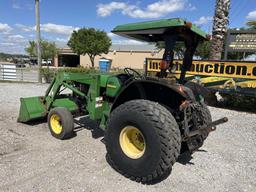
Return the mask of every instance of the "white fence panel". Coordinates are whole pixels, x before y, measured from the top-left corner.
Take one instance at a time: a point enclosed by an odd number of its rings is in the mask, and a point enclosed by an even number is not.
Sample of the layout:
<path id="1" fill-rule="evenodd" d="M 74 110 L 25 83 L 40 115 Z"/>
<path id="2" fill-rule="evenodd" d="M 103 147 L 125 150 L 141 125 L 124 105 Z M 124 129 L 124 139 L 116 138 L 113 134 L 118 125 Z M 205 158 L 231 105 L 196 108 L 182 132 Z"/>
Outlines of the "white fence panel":
<path id="1" fill-rule="evenodd" d="M 3 80 L 16 80 L 16 66 L 12 64 L 3 64 L 1 65 L 2 69 L 2 74 Z"/>
<path id="2" fill-rule="evenodd" d="M 18 81 L 33 82 L 38 82 L 38 71 L 34 69 L 26 68 L 17 68 L 16 65 L 12 64 L 0 64 L 0 80 Z"/>

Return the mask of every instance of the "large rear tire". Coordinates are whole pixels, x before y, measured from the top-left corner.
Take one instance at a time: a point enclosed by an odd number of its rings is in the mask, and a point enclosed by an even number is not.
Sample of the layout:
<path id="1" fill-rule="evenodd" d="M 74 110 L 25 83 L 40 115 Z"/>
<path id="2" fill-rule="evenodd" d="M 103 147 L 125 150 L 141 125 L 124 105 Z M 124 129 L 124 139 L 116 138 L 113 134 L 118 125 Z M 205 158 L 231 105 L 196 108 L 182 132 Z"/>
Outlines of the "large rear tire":
<path id="1" fill-rule="evenodd" d="M 113 168 L 125 176 L 138 182 L 147 183 L 151 183 L 163 179 L 165 175 L 169 175 L 172 166 L 176 161 L 180 153 L 181 139 L 179 127 L 171 113 L 164 107 L 158 103 L 146 100 L 131 100 L 119 106 L 111 113 L 106 134 L 106 139 L 107 157 Z"/>

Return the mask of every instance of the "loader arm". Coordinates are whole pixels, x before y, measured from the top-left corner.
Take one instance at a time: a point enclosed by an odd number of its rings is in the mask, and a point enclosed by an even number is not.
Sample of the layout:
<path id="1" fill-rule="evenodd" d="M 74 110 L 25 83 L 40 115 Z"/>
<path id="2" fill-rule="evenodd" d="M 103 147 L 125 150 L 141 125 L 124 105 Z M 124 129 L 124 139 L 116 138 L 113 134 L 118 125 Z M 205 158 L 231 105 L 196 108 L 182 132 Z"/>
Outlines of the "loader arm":
<path id="1" fill-rule="evenodd" d="M 76 88 L 72 85 L 72 82 L 79 82 L 80 78 L 81 78 L 79 74 L 74 75 L 70 73 L 58 73 L 53 80 L 47 90 L 44 97 L 43 103 L 45 104 L 47 111 L 49 111 L 53 104 L 53 102 L 58 98 L 56 98 L 60 92 L 61 87 L 67 88 L 71 90 L 73 92 L 79 95 L 87 100 L 88 98 L 85 93 L 82 92 Z M 90 83 L 90 77 L 88 78 L 83 77 L 82 81 L 87 82 L 85 83 Z"/>
<path id="2" fill-rule="evenodd" d="M 58 107 L 62 107 L 66 108 L 71 112 L 79 112 L 89 114 L 90 118 L 94 120 L 101 119 L 103 112 L 109 109 L 109 105 L 106 101 L 102 101 L 102 97 L 100 97 L 100 92 L 101 88 L 106 88 L 107 81 L 110 75 L 79 73 L 75 73 L 59 72 L 55 77 L 48 88 L 44 96 L 24 98 L 20 98 L 21 104 L 20 111 L 18 119 L 19 122 L 27 122 L 34 119 L 47 117 L 46 116 L 52 108 Z M 75 86 L 76 84 L 83 85 L 88 87 L 88 89 L 84 91 Z M 68 89 L 72 91 L 72 94 L 60 94 L 63 89 Z M 76 99 L 78 96 L 81 104 L 83 105 L 79 105 Z"/>

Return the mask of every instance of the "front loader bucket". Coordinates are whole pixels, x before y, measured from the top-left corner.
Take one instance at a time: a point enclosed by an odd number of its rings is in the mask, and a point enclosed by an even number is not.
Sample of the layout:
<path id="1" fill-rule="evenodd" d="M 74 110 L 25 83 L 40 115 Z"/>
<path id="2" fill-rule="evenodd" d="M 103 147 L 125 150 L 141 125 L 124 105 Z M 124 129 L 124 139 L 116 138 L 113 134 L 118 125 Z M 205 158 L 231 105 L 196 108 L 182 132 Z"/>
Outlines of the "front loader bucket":
<path id="1" fill-rule="evenodd" d="M 46 112 L 46 108 L 44 104 L 43 103 L 43 97 L 30 97 L 26 98 L 20 98 L 21 106 L 20 104 L 20 109 L 19 113 L 18 122 L 27 122 L 34 119 L 45 117 L 47 113 Z"/>

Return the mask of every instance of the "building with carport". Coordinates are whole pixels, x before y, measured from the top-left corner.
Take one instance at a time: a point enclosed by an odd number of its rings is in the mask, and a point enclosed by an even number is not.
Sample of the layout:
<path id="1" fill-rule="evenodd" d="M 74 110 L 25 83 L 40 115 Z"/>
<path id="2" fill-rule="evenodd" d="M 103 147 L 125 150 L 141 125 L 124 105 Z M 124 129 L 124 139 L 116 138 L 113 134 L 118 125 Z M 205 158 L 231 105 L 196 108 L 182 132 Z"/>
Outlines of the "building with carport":
<path id="1" fill-rule="evenodd" d="M 120 68 L 129 67 L 137 69 L 143 69 L 145 58 L 161 58 L 163 54 L 163 51 L 158 50 L 154 45 L 148 44 L 129 45 L 129 44 L 123 45 L 125 44 L 113 44 L 110 49 L 109 53 L 100 55 L 101 56 L 96 56 L 95 61 L 95 67 L 98 67 L 99 59 L 104 58 L 112 60 L 112 68 Z M 88 55 L 80 55 L 80 56 L 72 52 L 73 51 L 69 48 L 63 48 L 58 50 L 58 55 L 54 58 L 54 62 L 56 67 L 78 67 L 76 66 L 90 67 L 91 63 Z"/>

